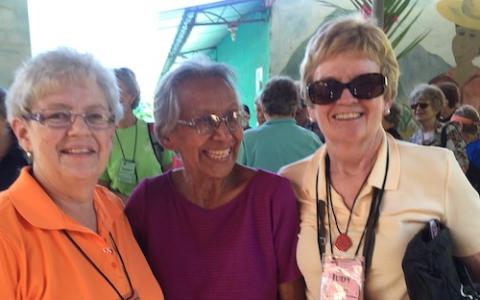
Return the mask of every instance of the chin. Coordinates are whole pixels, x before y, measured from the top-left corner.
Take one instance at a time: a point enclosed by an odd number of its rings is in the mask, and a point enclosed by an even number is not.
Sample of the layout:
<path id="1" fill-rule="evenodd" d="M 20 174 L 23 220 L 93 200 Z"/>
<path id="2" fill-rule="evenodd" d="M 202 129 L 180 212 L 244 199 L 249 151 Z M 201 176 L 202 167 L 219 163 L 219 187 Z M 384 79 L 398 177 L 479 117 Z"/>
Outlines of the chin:
<path id="1" fill-rule="evenodd" d="M 102 172 L 100 171 L 99 170 L 97 166 L 93 167 L 81 166 L 80 167 L 74 168 L 68 168 L 64 169 L 62 173 L 62 177 L 73 179 L 81 181 L 90 180 L 98 180 Z"/>

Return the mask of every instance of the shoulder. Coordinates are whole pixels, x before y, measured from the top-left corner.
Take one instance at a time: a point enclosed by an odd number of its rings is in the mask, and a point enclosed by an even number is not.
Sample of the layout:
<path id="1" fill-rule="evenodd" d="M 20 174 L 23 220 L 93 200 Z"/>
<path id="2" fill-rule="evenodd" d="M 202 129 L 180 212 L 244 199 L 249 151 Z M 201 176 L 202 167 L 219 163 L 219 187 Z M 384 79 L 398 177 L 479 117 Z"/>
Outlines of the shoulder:
<path id="1" fill-rule="evenodd" d="M 149 205 L 147 204 L 154 201 L 160 196 L 164 198 L 170 195 L 172 190 L 171 187 L 171 181 L 170 176 L 174 170 L 170 170 L 158 176 L 152 177 L 148 177 L 142 180 L 133 191 L 129 198 L 129 200 L 126 207 L 127 211 L 135 207 Z"/>
<path id="2" fill-rule="evenodd" d="M 95 191 L 98 197 L 98 200 L 102 202 L 102 204 L 108 207 L 107 209 L 111 212 L 114 211 L 122 211 L 123 209 L 123 203 L 121 199 L 111 191 L 107 188 L 104 186 L 97 184 Z"/>
<path id="3" fill-rule="evenodd" d="M 20 245 L 23 244 L 22 240 L 23 240 L 28 229 L 24 227 L 30 224 L 24 220 L 21 214 L 19 214 L 15 207 L 7 189 L 6 191 L 0 192 L 0 244 L 3 244 L 3 247 L 13 249 L 19 249 Z M 1 246 L 0 250 L 2 250 Z"/>
<path id="4" fill-rule="evenodd" d="M 250 137 L 255 136 L 259 134 L 260 134 L 265 131 L 266 126 L 262 125 L 255 127 L 244 131 L 244 138 L 252 138 Z"/>
<path id="5" fill-rule="evenodd" d="M 268 186 L 269 185 L 271 186 L 288 185 L 288 180 L 285 178 L 279 175 L 265 170 L 259 169 L 257 170 L 256 171 L 256 176 L 251 180 L 255 180 L 255 182 L 262 186 L 265 185 L 264 188 Z"/>
<path id="6" fill-rule="evenodd" d="M 428 174 L 429 181 L 434 182 L 435 178 L 444 182 L 452 171 L 458 169 L 461 173 L 461 170 L 452 151 L 446 148 L 434 146 L 425 146 L 402 141 L 394 142 L 398 145 L 400 162 L 401 173 L 405 176 L 419 177 L 421 173 L 423 177 Z"/>
<path id="7" fill-rule="evenodd" d="M 317 171 L 319 162 L 323 160 L 321 159 L 325 154 L 325 149 L 323 145 L 311 155 L 308 156 L 303 159 L 287 165 L 283 167 L 279 170 L 278 174 L 289 179 L 293 183 L 300 183 L 305 176 L 311 176 Z"/>

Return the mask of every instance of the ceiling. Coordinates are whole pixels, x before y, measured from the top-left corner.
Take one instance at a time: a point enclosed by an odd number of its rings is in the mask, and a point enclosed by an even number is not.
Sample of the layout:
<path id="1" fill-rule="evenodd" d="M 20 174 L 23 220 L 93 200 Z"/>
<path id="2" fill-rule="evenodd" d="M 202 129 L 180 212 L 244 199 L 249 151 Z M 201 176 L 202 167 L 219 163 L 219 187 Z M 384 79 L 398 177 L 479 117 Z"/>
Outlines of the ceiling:
<path id="1" fill-rule="evenodd" d="M 223 40 L 226 35 L 230 35 L 233 40 L 236 35 L 236 29 L 244 23 L 261 22 L 265 21 L 265 16 L 264 12 L 268 11 L 271 6 L 273 1 L 263 0 L 227 0 L 204 5 L 189 7 L 184 9 L 162 12 L 160 14 L 160 28 L 164 34 L 174 35 L 172 44 L 162 70 L 162 75 L 168 71 L 174 64 L 194 54 L 215 50 L 218 44 Z"/>

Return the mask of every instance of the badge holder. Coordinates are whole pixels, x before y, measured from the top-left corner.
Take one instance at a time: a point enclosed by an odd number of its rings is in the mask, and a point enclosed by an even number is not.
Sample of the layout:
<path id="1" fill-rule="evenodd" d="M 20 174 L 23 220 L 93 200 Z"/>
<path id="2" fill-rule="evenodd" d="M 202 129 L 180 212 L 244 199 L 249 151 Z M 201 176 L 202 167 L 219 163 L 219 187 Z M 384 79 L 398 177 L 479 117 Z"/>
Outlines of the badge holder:
<path id="1" fill-rule="evenodd" d="M 359 257 L 350 258 L 325 257 L 322 263 L 323 265 L 320 287 L 320 300 L 358 300 L 363 299 L 364 277 L 364 260 L 362 256 L 357 256 Z"/>
<path id="2" fill-rule="evenodd" d="M 118 173 L 118 177 L 119 181 L 130 184 L 135 184 L 136 182 L 136 164 L 134 161 L 126 160 L 122 160 Z"/>

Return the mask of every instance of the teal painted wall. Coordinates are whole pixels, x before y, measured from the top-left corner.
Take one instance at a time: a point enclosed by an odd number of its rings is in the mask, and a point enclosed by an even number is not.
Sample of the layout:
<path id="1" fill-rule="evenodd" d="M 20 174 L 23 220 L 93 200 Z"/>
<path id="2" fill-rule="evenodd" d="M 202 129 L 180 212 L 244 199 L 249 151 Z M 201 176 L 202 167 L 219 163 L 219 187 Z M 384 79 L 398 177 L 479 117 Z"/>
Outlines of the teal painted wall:
<path id="1" fill-rule="evenodd" d="M 270 53 L 269 49 L 270 37 L 270 26 L 268 21 L 264 22 L 246 23 L 240 25 L 237 32 L 236 40 L 232 42 L 230 34 L 225 37 L 222 42 L 218 45 L 216 53 L 216 60 L 224 63 L 230 66 L 235 70 L 237 77 L 237 86 L 241 102 L 249 106 L 251 115 L 250 122 L 250 126 L 255 126 L 256 122 L 256 118 L 254 102 L 256 97 L 256 69 L 263 66 L 263 84 L 269 79 L 270 67 Z"/>
<path id="2" fill-rule="evenodd" d="M 23 62 L 31 57 L 30 34 L 29 25 L 27 0 L 0 0 L 0 35 L 1 39 L 0 48 L 0 86 L 8 89 L 13 80 L 15 71 Z"/>

